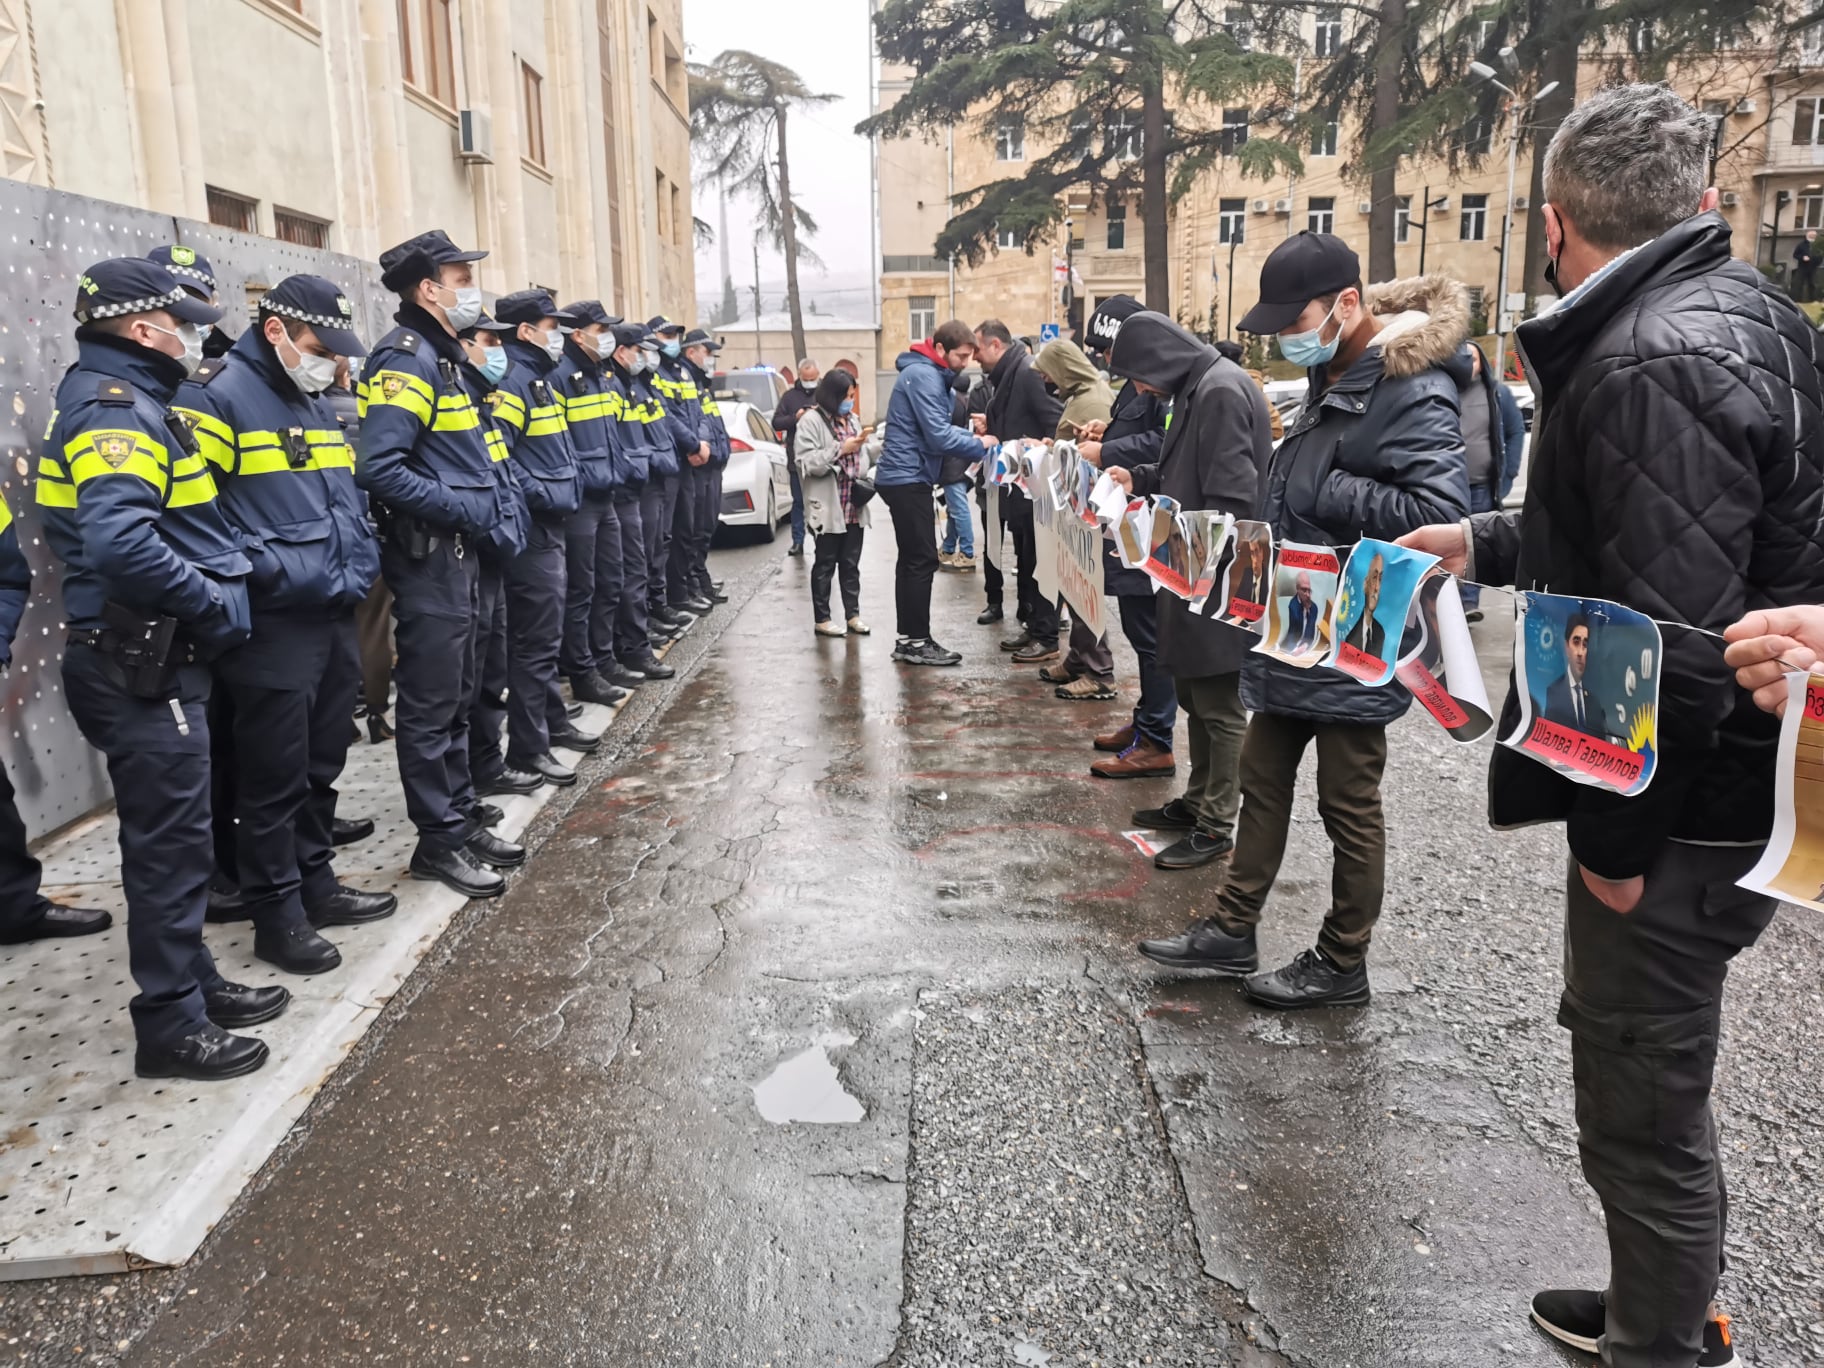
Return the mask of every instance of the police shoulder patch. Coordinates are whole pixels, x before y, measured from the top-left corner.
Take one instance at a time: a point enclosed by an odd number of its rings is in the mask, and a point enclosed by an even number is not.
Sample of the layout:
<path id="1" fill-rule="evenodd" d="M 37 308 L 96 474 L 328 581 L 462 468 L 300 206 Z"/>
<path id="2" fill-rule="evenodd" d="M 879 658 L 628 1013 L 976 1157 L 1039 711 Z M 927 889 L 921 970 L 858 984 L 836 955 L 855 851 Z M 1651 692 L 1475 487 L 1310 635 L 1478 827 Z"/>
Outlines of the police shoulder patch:
<path id="1" fill-rule="evenodd" d="M 135 392 L 130 384 L 116 380 L 106 380 L 98 386 L 96 397 L 98 402 L 107 405 L 131 407 L 135 399 Z"/>
<path id="2" fill-rule="evenodd" d="M 484 401 L 491 410 L 498 408 L 505 396 L 504 390 L 494 389 L 487 394 Z"/>
<path id="3" fill-rule="evenodd" d="M 420 338 L 416 333 L 407 331 L 401 333 L 392 340 L 392 345 L 397 349 L 408 354 L 416 354 L 420 344 Z"/>
<path id="4" fill-rule="evenodd" d="M 91 434 L 90 438 L 96 452 L 114 469 L 119 469 L 134 453 L 138 434 L 122 431 L 99 431 Z"/>
<path id="5" fill-rule="evenodd" d="M 381 388 L 384 399 L 389 400 L 396 398 L 407 386 L 407 377 L 393 373 L 386 373 L 380 377 Z"/>

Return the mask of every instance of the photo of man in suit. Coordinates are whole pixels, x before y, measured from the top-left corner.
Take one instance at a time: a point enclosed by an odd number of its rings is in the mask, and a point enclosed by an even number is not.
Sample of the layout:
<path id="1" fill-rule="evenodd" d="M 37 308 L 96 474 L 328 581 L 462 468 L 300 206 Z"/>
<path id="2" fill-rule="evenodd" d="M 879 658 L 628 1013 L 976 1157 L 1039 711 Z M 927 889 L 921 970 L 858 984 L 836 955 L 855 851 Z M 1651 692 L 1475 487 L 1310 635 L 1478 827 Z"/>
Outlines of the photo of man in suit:
<path id="1" fill-rule="evenodd" d="M 1230 599 L 1264 605 L 1268 588 L 1268 541 L 1264 537 L 1244 542 L 1239 550 L 1239 571 L 1236 587 Z"/>
<path id="2" fill-rule="evenodd" d="M 1287 626 L 1284 648 L 1289 655 L 1303 654 L 1315 644 L 1317 637 L 1319 610 L 1313 599 L 1313 588 L 1309 572 L 1301 571 L 1296 576 L 1294 596 L 1288 605 Z"/>
<path id="3" fill-rule="evenodd" d="M 1385 644 L 1385 629 L 1374 617 L 1380 597 L 1385 563 L 1384 555 L 1375 554 L 1364 577 L 1362 609 L 1354 625 L 1345 636 L 1346 644 L 1371 655 L 1380 656 Z"/>
<path id="4" fill-rule="evenodd" d="M 1595 736 L 1608 737 L 1611 733 L 1608 712 L 1584 682 L 1591 642 L 1591 632 L 1588 620 L 1582 613 L 1567 617 L 1563 640 L 1565 674 L 1547 688 L 1544 713 L 1545 720 Z"/>

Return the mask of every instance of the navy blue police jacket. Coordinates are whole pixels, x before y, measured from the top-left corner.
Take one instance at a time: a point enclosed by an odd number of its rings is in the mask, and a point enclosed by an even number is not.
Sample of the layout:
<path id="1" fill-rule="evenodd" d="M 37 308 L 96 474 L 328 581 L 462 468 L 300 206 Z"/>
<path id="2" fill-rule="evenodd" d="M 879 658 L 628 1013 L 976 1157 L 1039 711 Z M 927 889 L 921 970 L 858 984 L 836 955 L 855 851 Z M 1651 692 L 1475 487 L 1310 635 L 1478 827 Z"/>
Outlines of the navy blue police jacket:
<path id="1" fill-rule="evenodd" d="M 525 548 L 530 524 L 530 512 L 510 457 L 509 429 L 495 417 L 497 389 L 478 369 L 465 360 L 459 371 L 462 382 L 481 416 L 481 427 L 490 463 L 490 473 L 495 485 L 500 516 L 495 525 L 476 537 L 481 552 L 490 563 L 498 564 L 519 554 Z"/>
<path id="2" fill-rule="evenodd" d="M 391 514 L 412 516 L 438 530 L 483 536 L 503 517 L 482 415 L 459 373 L 467 361 L 459 342 L 422 310 L 407 304 L 394 315 L 399 326 L 380 341 L 367 358 L 358 392 L 361 425 L 356 448 L 356 483 Z"/>
<path id="3" fill-rule="evenodd" d="M 343 610 L 363 601 L 379 572 L 379 549 L 367 517 L 366 499 L 354 483 L 354 457 L 330 402 L 297 389 L 259 329 L 248 328 L 221 359 L 207 361 L 177 392 L 174 409 L 189 425 L 203 456 L 212 465 L 222 515 L 239 535 L 252 567 L 247 587 L 254 612 Z"/>
<path id="4" fill-rule="evenodd" d="M 506 342 L 510 369 L 491 397 L 494 419 L 510 450 L 511 464 L 530 515 L 541 522 L 558 522 L 580 507 L 582 492 L 581 472 L 569 430 L 564 398 L 556 388 L 559 367 L 543 349 L 514 338 Z"/>
<path id="5" fill-rule="evenodd" d="M 626 472 L 627 486 L 636 495 L 662 466 L 664 459 L 672 454 L 661 411 L 651 395 L 631 374 L 610 360 L 603 374 L 609 388 L 609 429 L 618 465 Z"/>
<path id="6" fill-rule="evenodd" d="M 706 467 L 713 470 L 727 465 L 731 452 L 730 439 L 710 375 L 686 359 L 684 363 L 697 388 L 701 410 L 700 439 L 709 444 L 710 456 Z"/>
<path id="7" fill-rule="evenodd" d="M 670 413 L 654 371 L 648 370 L 633 378 L 632 393 L 637 399 L 651 452 L 650 479 L 658 480 L 677 476 L 681 462 L 681 440 L 679 426 Z M 689 447 L 695 449 L 694 434 Z"/>
<path id="8" fill-rule="evenodd" d="M 0 665 L 10 665 L 12 643 L 17 634 L 30 594 L 31 586 L 31 570 L 19 543 L 18 534 L 9 506 L 0 499 Z"/>
<path id="9" fill-rule="evenodd" d="M 186 373 L 180 361 L 103 332 L 82 328 L 78 330 L 79 360 L 61 382 L 38 469 L 36 496 L 50 546 L 65 566 L 62 582 L 65 621 L 75 630 L 106 628 L 103 607 L 110 601 L 135 612 L 178 619 L 192 643 L 211 655 L 245 642 L 252 628 L 246 580 L 252 565 L 223 515 L 213 477 L 186 424 L 169 406 Z"/>
<path id="10" fill-rule="evenodd" d="M 566 339 L 563 356 L 554 369 L 572 444 L 578 461 L 583 495 L 599 502 L 620 491 L 627 483 L 626 473 L 618 468 L 609 432 L 611 399 L 600 361 L 586 353 L 571 337 Z"/>
<path id="11" fill-rule="evenodd" d="M 689 458 L 697 454 L 704 439 L 702 432 L 703 414 L 702 393 L 688 364 L 683 358 L 668 358 L 661 355 L 648 378 L 664 403 L 667 421 L 680 469 L 689 468 Z"/>

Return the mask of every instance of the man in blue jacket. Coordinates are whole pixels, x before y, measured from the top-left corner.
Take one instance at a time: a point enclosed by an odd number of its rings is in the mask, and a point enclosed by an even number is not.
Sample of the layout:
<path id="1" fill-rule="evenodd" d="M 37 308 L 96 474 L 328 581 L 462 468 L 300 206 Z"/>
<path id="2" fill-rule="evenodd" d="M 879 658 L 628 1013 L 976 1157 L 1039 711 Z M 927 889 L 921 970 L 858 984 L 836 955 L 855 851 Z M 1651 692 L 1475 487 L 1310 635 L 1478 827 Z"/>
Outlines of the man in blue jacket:
<path id="1" fill-rule="evenodd" d="M 882 452 L 873 482 L 892 518 L 897 545 L 896 600 L 898 635 L 892 659 L 913 665 L 950 666 L 960 663 L 961 656 L 933 641 L 930 626 L 930 592 L 938 563 L 933 496 L 944 456 L 957 455 L 976 462 L 995 444 L 952 424 L 951 375 L 967 367 L 975 355 L 975 334 L 960 319 L 942 323 L 931 339 L 916 343 L 896 360 L 899 376 L 889 400 Z"/>
<path id="2" fill-rule="evenodd" d="M 1472 514 L 1498 510 L 1517 478 L 1526 445 L 1525 419 L 1511 392 L 1493 373 L 1479 347 L 1472 340 L 1444 366 L 1458 387 Z M 1461 585 L 1461 598 L 1469 621 L 1481 620 L 1478 585 Z"/>
<path id="3" fill-rule="evenodd" d="M 224 712 L 230 732 L 216 759 L 230 768 L 236 867 L 242 914 L 253 919 L 255 956 L 291 973 L 314 974 L 338 967 L 342 956 L 318 928 L 371 922 L 393 914 L 396 897 L 343 887 L 334 876 L 331 826 L 361 671 L 353 614 L 379 572 L 379 556 L 363 497 L 354 484 L 354 457 L 322 393 L 334 381 L 338 360 L 366 354 L 352 326 L 352 308 L 338 286 L 323 277 L 297 274 L 278 283 L 260 300 L 257 321 L 217 360 L 205 361 L 174 402 L 212 468 L 223 516 L 241 537 L 253 566 L 248 583 L 254 635 L 215 661 L 216 684 L 231 705 Z"/>

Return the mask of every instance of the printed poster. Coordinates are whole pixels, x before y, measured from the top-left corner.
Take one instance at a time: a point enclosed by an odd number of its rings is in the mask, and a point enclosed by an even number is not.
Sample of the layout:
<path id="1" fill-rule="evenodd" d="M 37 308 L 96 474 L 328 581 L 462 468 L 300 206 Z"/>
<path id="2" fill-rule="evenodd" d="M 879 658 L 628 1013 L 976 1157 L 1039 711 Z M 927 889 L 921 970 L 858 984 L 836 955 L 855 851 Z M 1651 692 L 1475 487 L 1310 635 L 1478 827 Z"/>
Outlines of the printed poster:
<path id="1" fill-rule="evenodd" d="M 1266 634 L 1253 649 L 1298 668 L 1308 668 L 1323 661 L 1331 652 L 1330 608 L 1335 597 L 1341 566 L 1331 547 L 1287 541 L 1282 543 L 1275 563 Z"/>
<path id="2" fill-rule="evenodd" d="M 1824 911 L 1824 675 L 1795 673 L 1787 674 L 1788 702 L 1783 715 L 1776 769 L 1775 816 L 1773 832 L 1761 860 L 1739 882 L 1740 887 L 1818 911 Z"/>
<path id="3" fill-rule="evenodd" d="M 1265 522 L 1242 520 L 1234 523 L 1230 539 L 1231 553 L 1227 565 L 1223 591 L 1212 614 L 1216 620 L 1259 635 L 1265 628 L 1268 615 L 1267 607 L 1273 582 L 1274 539 L 1271 526 Z"/>
<path id="4" fill-rule="evenodd" d="M 1520 724 L 1501 743 L 1531 756 L 1577 782 L 1632 795 L 1646 790 L 1655 769 L 1657 742 L 1657 702 L 1662 644 L 1658 627 L 1646 616 L 1615 603 L 1524 591 L 1517 596 L 1515 671 L 1521 707 Z"/>
<path id="5" fill-rule="evenodd" d="M 1204 614 L 1213 595 L 1220 604 L 1218 589 L 1226 574 L 1231 532 L 1234 525 L 1233 516 L 1208 509 L 1185 514 L 1184 519 L 1190 531 L 1189 548 L 1192 565 L 1196 568 L 1189 597 L 1193 613 Z"/>
<path id="6" fill-rule="evenodd" d="M 1058 565 L 1059 551 L 1056 530 L 1059 523 L 1068 520 L 1068 515 L 1062 511 L 1061 492 L 1055 484 L 1059 458 L 1055 449 L 1042 446 L 1032 446 L 1021 457 L 1030 463 L 1028 479 L 1032 495 L 1035 547 L 1034 579 L 1042 601 L 1055 603 L 1061 593 Z"/>
<path id="7" fill-rule="evenodd" d="M 1154 500 L 1147 561 L 1142 568 L 1156 584 L 1178 597 L 1188 600 L 1198 568 L 1192 558 L 1190 533 L 1186 517 L 1178 513 L 1176 501 L 1158 497 Z"/>
<path id="8" fill-rule="evenodd" d="M 1056 576 L 1062 596 L 1070 606 L 1073 616 L 1099 639 L 1106 635 L 1107 628 L 1101 532 L 1094 524 L 1087 526 L 1077 519 L 1060 514 L 1055 527 Z"/>
<path id="9" fill-rule="evenodd" d="M 1344 567 L 1332 608 L 1331 635 L 1335 645 L 1327 664 L 1365 684 L 1378 687 L 1393 680 L 1410 609 L 1423 577 L 1437 564 L 1437 557 L 1374 539 L 1364 539 L 1355 545 Z"/>
<path id="10" fill-rule="evenodd" d="M 1455 742 L 1474 743 L 1493 730 L 1493 716 L 1455 577 L 1434 568 L 1422 582 L 1408 619 L 1395 676 Z"/>
<path id="11" fill-rule="evenodd" d="M 1088 497 L 1095 521 L 1106 527 L 1112 526 L 1120 520 L 1128 509 L 1130 497 L 1125 490 L 1106 473 L 1101 473 L 1095 482 Z"/>

